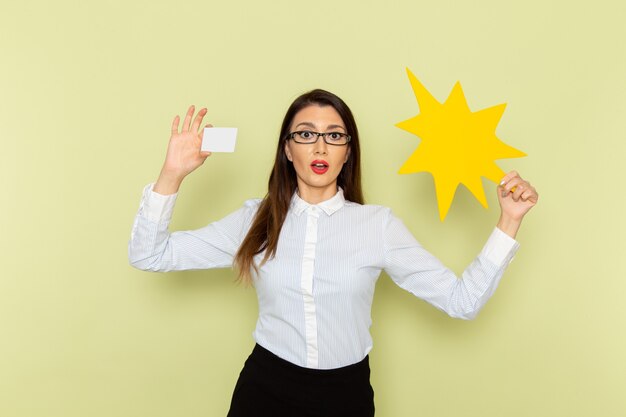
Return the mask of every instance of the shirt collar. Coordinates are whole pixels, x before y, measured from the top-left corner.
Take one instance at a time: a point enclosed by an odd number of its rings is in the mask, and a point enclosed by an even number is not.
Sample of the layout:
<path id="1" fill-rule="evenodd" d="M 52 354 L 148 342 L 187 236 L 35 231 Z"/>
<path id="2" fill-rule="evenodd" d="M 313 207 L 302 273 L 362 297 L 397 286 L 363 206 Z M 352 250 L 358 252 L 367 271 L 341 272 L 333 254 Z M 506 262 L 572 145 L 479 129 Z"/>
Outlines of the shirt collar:
<path id="1" fill-rule="evenodd" d="M 308 207 L 318 207 L 329 216 L 330 216 L 340 209 L 345 205 L 345 200 L 342 189 L 339 186 L 337 193 L 329 199 L 315 205 L 307 203 L 307 202 L 300 198 L 296 191 L 294 194 L 291 201 L 290 207 L 297 216 L 301 215 Z"/>

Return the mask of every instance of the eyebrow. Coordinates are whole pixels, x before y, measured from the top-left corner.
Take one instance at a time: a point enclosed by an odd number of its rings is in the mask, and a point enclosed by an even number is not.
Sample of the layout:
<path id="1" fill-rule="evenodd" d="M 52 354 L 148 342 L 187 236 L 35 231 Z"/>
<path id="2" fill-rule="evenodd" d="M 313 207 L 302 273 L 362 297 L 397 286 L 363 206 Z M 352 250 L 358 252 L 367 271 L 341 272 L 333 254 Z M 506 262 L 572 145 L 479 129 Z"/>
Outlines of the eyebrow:
<path id="1" fill-rule="evenodd" d="M 295 126 L 297 128 L 302 125 L 308 127 L 315 129 L 316 129 L 316 127 L 313 123 L 309 122 L 302 122 Z M 340 125 L 333 124 L 328 126 L 327 125 L 327 129 L 336 129 L 338 128 L 343 130 L 346 131 L 345 127 L 344 127 Z"/>

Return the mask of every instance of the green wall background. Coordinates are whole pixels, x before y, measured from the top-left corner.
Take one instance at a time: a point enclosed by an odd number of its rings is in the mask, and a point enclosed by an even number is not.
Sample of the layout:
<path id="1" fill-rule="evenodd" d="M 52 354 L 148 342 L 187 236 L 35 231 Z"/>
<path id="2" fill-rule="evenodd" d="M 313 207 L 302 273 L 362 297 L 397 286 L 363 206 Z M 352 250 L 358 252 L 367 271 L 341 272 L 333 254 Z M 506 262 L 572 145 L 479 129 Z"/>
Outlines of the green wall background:
<path id="1" fill-rule="evenodd" d="M 171 119 L 192 104 L 208 107 L 214 125 L 240 127 L 237 153 L 215 155 L 183 184 L 172 228 L 197 228 L 238 208 L 246 198 L 263 196 L 281 118 L 292 98 L 316 86 L 336 92 L 351 105 L 362 132 L 366 197 L 369 202 L 391 206 L 427 248 L 459 273 L 480 249 L 498 217 L 494 185 L 487 182 L 490 210 L 484 210 L 465 189 L 460 190 L 445 223 L 439 222 L 430 174 L 398 175 L 397 170 L 419 143 L 417 138 L 393 126 L 418 111 L 405 71 L 408 66 L 441 101 L 446 98 L 454 83 L 460 79 L 472 110 L 508 102 L 497 132 L 504 141 L 528 153 L 528 158 L 500 161 L 505 170 L 516 169 L 538 187 L 541 203 L 529 214 L 518 237 L 522 247 L 493 299 L 474 322 L 455 321 L 398 288 L 384 274 L 379 281 L 373 311 L 372 379 L 379 416 L 619 416 L 626 410 L 625 303 L 623 160 L 625 153 L 626 76 L 626 7 L 620 0 L 587 2 L 555 1 L 284 1 L 37 1 L 3 2 L 0 6 L 0 121 L 2 202 L 0 220 L 0 415 L 9 417 L 140 416 L 225 416 L 236 377 L 253 345 L 252 332 L 257 314 L 254 291 L 234 284 L 231 270 L 154 274 L 133 270 L 127 263 L 126 246 L 142 187 L 157 177 L 166 147 Z"/>

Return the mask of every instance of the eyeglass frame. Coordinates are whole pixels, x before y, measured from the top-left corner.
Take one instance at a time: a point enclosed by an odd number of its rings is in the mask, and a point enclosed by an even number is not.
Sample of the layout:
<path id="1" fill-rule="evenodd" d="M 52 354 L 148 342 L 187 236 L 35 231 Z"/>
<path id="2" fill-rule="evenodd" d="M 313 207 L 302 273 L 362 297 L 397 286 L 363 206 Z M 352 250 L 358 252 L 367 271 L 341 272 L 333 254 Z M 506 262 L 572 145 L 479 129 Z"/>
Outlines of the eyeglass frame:
<path id="1" fill-rule="evenodd" d="M 323 132 L 323 133 L 307 130 L 302 130 L 298 131 L 291 132 L 286 135 L 286 140 L 292 140 L 296 143 L 301 144 L 315 144 L 319 139 L 321 135 L 325 143 L 329 145 L 336 146 L 346 146 L 351 140 L 351 136 L 347 134 L 340 132 Z M 300 142 L 295 139 L 296 135 L 306 132 L 316 135 L 315 141 L 311 142 Z M 342 144 L 330 143 L 327 139 L 328 134 L 339 134 L 343 136 L 341 137 L 346 137 L 346 143 Z"/>

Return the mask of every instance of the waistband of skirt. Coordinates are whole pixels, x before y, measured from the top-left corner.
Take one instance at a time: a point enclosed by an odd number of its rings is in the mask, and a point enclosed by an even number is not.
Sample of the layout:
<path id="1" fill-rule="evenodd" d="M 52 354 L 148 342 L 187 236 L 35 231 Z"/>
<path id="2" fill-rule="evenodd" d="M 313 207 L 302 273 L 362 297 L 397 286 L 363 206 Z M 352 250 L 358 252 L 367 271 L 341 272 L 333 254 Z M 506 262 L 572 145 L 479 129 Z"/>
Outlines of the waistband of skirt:
<path id="1" fill-rule="evenodd" d="M 370 369 L 369 366 L 369 358 L 368 354 L 362 361 L 344 367 L 329 369 L 318 369 L 302 367 L 294 364 L 277 356 L 273 353 L 257 343 L 254 348 L 252 353 L 249 358 L 251 360 L 262 366 L 267 365 L 273 372 L 285 372 L 295 374 L 315 376 L 331 378 L 341 378 L 363 376 L 369 378 Z"/>

